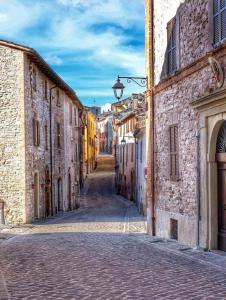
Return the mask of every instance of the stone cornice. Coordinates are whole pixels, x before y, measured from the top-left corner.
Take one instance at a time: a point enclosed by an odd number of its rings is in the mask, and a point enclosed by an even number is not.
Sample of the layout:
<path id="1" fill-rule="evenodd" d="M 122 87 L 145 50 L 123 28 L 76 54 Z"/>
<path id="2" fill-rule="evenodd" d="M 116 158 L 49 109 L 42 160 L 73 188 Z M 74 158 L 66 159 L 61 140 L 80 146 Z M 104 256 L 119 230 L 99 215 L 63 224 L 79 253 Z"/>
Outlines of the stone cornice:
<path id="1" fill-rule="evenodd" d="M 226 89 L 225 87 L 215 91 L 212 93 L 207 94 L 197 99 L 192 101 L 191 104 L 193 107 L 194 108 L 198 110 L 203 110 L 212 107 L 220 105 L 226 103 Z"/>

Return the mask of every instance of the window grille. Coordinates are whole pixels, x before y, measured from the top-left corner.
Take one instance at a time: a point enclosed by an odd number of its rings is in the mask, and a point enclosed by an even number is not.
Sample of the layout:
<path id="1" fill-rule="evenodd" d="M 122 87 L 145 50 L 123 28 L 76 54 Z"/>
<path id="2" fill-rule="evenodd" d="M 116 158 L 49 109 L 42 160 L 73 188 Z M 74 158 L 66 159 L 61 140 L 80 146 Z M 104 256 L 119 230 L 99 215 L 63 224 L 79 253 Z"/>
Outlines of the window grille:
<path id="1" fill-rule="evenodd" d="M 176 18 L 173 18 L 167 25 L 167 39 L 168 43 L 167 50 L 167 70 L 168 74 L 170 74 L 176 71 L 177 67 L 176 58 L 177 53 L 176 44 Z"/>
<path id="2" fill-rule="evenodd" d="M 179 176 L 179 151 L 178 134 L 178 125 L 173 125 L 169 127 L 170 143 L 170 176 L 172 180 L 178 180 Z"/>

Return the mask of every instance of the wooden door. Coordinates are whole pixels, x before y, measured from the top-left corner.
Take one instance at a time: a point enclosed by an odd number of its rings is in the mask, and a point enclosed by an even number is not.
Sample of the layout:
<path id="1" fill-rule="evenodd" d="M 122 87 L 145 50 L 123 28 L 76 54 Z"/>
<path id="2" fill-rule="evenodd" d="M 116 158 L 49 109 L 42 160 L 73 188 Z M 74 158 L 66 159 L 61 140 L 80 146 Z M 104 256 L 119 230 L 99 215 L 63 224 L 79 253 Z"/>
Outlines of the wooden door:
<path id="1" fill-rule="evenodd" d="M 48 169 L 47 167 L 45 174 L 45 215 L 46 217 L 50 216 L 51 212 L 51 202 L 50 204 L 51 198 L 51 193 L 50 189 L 51 187 L 50 174 Z"/>
<path id="2" fill-rule="evenodd" d="M 34 178 L 34 217 L 36 220 L 39 216 L 39 177 L 38 173 L 35 173 Z"/>
<path id="3" fill-rule="evenodd" d="M 63 207 L 62 206 L 62 181 L 60 177 L 58 180 L 57 191 L 58 195 L 57 193 L 58 205 L 58 211 L 62 211 Z"/>
<path id="4" fill-rule="evenodd" d="M 221 250 L 226 251 L 226 162 L 224 163 L 218 163 L 218 248 Z"/>
<path id="5" fill-rule="evenodd" d="M 69 210 L 72 210 L 73 209 L 72 202 L 72 196 L 71 192 L 72 194 L 71 187 L 71 176 L 69 172 L 68 177 L 68 202 Z"/>

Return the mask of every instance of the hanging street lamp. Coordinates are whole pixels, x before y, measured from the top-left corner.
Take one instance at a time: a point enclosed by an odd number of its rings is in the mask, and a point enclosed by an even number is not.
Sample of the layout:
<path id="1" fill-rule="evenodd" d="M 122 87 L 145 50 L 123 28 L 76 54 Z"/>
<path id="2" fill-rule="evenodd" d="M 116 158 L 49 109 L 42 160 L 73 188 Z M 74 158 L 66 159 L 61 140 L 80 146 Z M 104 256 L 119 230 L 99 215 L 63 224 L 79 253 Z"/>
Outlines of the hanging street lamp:
<path id="1" fill-rule="evenodd" d="M 120 100 L 123 94 L 123 91 L 125 87 L 120 81 L 120 80 L 119 76 L 116 82 L 112 88 L 114 92 L 115 98 L 119 100 L 118 101 Z"/>
<path id="2" fill-rule="evenodd" d="M 147 87 L 147 77 L 126 77 L 118 76 L 118 78 L 116 82 L 113 86 L 112 88 L 114 92 L 115 97 L 118 101 L 122 98 L 125 87 L 120 81 L 120 79 L 126 79 L 128 83 L 134 82 L 141 87 Z"/>

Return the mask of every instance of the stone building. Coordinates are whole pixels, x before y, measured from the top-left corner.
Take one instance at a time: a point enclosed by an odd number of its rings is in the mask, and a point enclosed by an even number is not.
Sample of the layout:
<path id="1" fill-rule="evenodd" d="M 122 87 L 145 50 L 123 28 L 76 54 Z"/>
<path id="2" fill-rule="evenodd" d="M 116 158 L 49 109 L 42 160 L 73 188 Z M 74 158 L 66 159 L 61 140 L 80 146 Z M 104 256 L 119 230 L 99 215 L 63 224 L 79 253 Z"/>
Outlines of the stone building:
<path id="1" fill-rule="evenodd" d="M 226 1 L 214 0 L 146 0 L 146 71 L 148 78 L 148 88 L 146 92 L 147 106 L 148 110 L 146 127 L 147 131 L 147 182 L 148 220 L 150 233 L 167 238 L 177 239 L 181 242 L 193 246 L 199 246 L 209 249 L 220 249 L 226 251 L 226 163 L 226 84 L 225 80 L 226 58 Z"/>
<path id="2" fill-rule="evenodd" d="M 146 196 L 146 130 L 145 125 L 146 121 L 145 106 L 144 98 L 143 101 L 140 101 L 139 105 L 136 111 L 136 124 L 135 129 L 133 134 L 135 139 L 135 200 L 138 207 L 140 213 L 146 215 L 147 211 Z"/>
<path id="3" fill-rule="evenodd" d="M 103 153 L 112 154 L 112 144 L 113 136 L 112 117 L 112 112 L 108 111 L 110 112 L 106 112 L 100 115 L 99 116 L 97 120 L 97 125 L 98 133 L 97 131 L 99 143 L 99 153 Z"/>
<path id="4" fill-rule="evenodd" d="M 35 219 L 49 216 L 61 211 L 74 209 L 79 203 L 80 157 L 80 114 L 83 107 L 75 93 L 50 67 L 34 49 L 2 40 L 0 40 L 0 75 L 1 79 L 0 94 L 0 201 L 4 203 L 4 216 L 6 224 L 18 224 L 31 222 Z"/>
<path id="5" fill-rule="evenodd" d="M 141 128 L 138 128 L 138 116 L 143 110 L 144 98 L 144 94 L 133 94 L 132 96 L 118 102 L 112 104 L 113 119 L 114 137 L 115 152 L 116 170 L 116 187 L 118 192 L 129 200 L 137 202 L 138 206 L 141 210 L 143 212 L 142 206 L 145 198 L 143 184 L 141 189 L 141 181 L 136 176 L 140 171 L 143 175 L 144 170 L 143 170 L 145 163 L 145 143 L 141 142 L 144 137 L 141 138 L 142 135 Z M 137 185 L 140 183 L 139 199 L 138 200 Z M 138 201 L 143 198 L 142 204 Z M 138 162 L 137 156 L 141 158 Z M 137 139 L 138 144 L 135 143 Z"/>
<path id="6" fill-rule="evenodd" d="M 84 160 L 86 168 L 84 170 L 84 175 L 85 177 L 94 170 L 96 165 L 97 147 L 96 142 L 97 144 L 97 132 L 96 117 L 93 113 L 93 112 L 88 109 L 87 107 L 84 113 L 85 122 L 84 137 Z"/>

